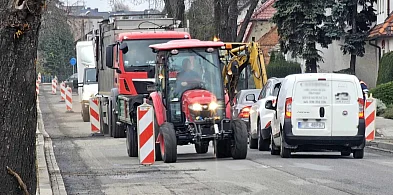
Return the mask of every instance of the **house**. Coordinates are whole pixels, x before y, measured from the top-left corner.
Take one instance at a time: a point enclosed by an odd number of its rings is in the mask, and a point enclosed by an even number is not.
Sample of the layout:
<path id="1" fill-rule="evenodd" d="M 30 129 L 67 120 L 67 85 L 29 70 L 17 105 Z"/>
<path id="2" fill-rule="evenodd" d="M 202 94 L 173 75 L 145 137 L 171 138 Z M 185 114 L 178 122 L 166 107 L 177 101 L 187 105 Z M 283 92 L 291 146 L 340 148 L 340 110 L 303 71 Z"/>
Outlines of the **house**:
<path id="1" fill-rule="evenodd" d="M 243 40 L 244 42 L 248 42 L 254 39 L 259 42 L 263 49 L 266 65 L 269 61 L 269 53 L 270 51 L 279 49 L 278 34 L 275 24 L 271 23 L 270 20 L 276 11 L 273 6 L 276 0 L 267 0 L 257 9 L 255 11 L 248 26 L 247 31 Z M 318 63 L 318 72 L 330 72 L 337 71 L 349 68 L 350 60 L 350 55 L 343 55 L 343 54 L 340 48 L 344 41 L 343 39 L 338 41 L 334 41 L 328 48 L 322 48 L 319 44 L 317 47 L 324 61 Z M 365 46 L 365 53 L 364 57 L 357 57 L 356 75 L 367 83 L 369 87 L 375 87 L 376 83 L 378 67 L 378 56 L 377 49 L 372 42 L 367 42 Z M 300 58 L 292 58 L 290 53 L 285 55 L 287 60 L 299 62 L 302 66 L 303 73 L 305 69 L 305 61 Z M 243 21 L 245 14 L 239 16 L 239 21 Z M 385 0 L 377 0 L 381 2 Z M 393 42 L 392 44 L 392 51 L 393 49 Z"/>
<path id="2" fill-rule="evenodd" d="M 388 52 L 393 51 L 393 3 L 388 0 L 378 0 L 379 5 L 378 3 L 377 10 L 377 24 L 372 30 L 368 38 L 369 38 L 370 41 L 375 41 L 375 43 L 380 49 L 380 56 Z"/>

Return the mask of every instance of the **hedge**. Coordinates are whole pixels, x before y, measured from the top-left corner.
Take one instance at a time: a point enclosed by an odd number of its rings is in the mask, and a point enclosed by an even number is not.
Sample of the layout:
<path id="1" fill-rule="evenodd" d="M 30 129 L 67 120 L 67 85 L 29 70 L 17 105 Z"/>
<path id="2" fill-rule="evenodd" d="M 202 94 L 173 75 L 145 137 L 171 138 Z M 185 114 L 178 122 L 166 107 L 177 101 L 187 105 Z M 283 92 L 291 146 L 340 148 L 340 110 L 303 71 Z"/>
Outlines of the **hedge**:
<path id="1" fill-rule="evenodd" d="M 393 104 L 393 82 L 389 82 L 387 83 L 381 84 L 377 86 L 377 87 L 370 90 L 370 93 L 372 93 L 373 97 L 378 99 L 383 100 L 381 101 L 387 105 Z"/>
<path id="2" fill-rule="evenodd" d="M 333 71 L 333 73 L 339 73 L 346 74 L 355 75 L 355 73 L 351 70 L 353 69 L 347 68 L 349 69 L 344 69 L 337 71 Z"/>
<path id="3" fill-rule="evenodd" d="M 266 70 L 268 78 L 275 77 L 279 78 L 283 78 L 291 74 L 297 74 L 302 73 L 300 64 L 295 62 L 286 61 L 284 57 L 280 54 L 276 53 L 273 52 L 270 57 L 270 61 L 269 65 L 266 66 Z"/>
<path id="4" fill-rule="evenodd" d="M 387 83 L 393 81 L 393 52 L 389 52 L 389 53 L 384 54 L 382 58 L 381 59 L 379 67 L 377 82 L 377 85 Z"/>

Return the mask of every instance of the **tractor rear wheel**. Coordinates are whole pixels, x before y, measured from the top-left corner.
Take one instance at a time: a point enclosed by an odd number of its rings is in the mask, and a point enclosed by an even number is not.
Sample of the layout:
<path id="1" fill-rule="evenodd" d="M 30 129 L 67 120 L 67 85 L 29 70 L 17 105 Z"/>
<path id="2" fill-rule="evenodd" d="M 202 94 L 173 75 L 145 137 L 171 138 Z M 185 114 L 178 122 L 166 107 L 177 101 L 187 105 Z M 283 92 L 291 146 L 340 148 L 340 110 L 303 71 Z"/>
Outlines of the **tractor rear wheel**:
<path id="1" fill-rule="evenodd" d="M 162 158 L 165 163 L 173 163 L 177 161 L 177 140 L 175 130 L 173 125 L 174 124 L 165 122 L 160 128 L 160 149 Z"/>
<path id="2" fill-rule="evenodd" d="M 245 122 L 240 120 L 235 119 L 235 120 L 232 121 L 231 125 L 233 133 L 234 141 L 233 145 L 231 146 L 231 150 L 232 158 L 235 159 L 245 159 L 247 155 L 247 128 Z"/>

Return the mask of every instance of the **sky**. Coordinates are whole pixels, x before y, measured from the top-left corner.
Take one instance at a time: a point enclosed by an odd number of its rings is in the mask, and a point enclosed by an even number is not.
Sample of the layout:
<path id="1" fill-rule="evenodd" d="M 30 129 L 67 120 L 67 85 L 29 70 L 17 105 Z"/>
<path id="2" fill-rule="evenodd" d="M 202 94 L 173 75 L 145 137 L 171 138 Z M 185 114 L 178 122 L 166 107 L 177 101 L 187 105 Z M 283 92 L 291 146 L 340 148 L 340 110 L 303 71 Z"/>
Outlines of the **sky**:
<path id="1" fill-rule="evenodd" d="M 68 2 L 68 5 L 76 4 L 78 1 L 81 6 L 83 1 L 85 2 L 86 9 L 88 7 L 90 7 L 91 9 L 98 8 L 98 11 L 102 12 L 111 11 L 111 9 L 109 5 L 108 0 L 62 0 L 66 6 Z M 148 0 L 144 1 L 146 2 L 139 5 L 135 5 L 132 3 L 132 0 L 125 0 L 124 2 L 130 7 L 132 11 L 142 11 L 149 8 Z"/>

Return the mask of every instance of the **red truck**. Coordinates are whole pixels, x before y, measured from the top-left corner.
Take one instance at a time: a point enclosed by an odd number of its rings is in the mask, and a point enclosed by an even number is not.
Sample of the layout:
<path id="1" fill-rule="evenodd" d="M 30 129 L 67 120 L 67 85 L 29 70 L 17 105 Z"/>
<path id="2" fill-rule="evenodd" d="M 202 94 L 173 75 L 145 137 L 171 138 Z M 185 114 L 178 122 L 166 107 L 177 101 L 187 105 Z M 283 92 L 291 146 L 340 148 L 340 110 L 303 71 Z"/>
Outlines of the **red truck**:
<path id="1" fill-rule="evenodd" d="M 149 96 L 149 93 L 155 89 L 155 66 L 156 56 L 148 45 L 167 42 L 171 40 L 184 39 L 191 39 L 188 28 L 177 28 L 179 22 L 171 18 L 167 18 L 160 15 L 119 15 L 117 16 L 110 16 L 108 20 L 102 21 L 98 29 L 95 33 L 95 46 L 97 66 L 98 94 L 95 96 L 99 98 L 100 106 L 100 117 L 101 121 L 100 130 L 101 134 L 106 134 L 116 138 L 126 137 L 128 157 L 138 157 L 138 147 L 136 120 L 136 107 L 143 103 L 143 99 Z M 160 160 L 159 154 L 156 160 Z"/>

